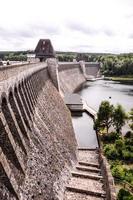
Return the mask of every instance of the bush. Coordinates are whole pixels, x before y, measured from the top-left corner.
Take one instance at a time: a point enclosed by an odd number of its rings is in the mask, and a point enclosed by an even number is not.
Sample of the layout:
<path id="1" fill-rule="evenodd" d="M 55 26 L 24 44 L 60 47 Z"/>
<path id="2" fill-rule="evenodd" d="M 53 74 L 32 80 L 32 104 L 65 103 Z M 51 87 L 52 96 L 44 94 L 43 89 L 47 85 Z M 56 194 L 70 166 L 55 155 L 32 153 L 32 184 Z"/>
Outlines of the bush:
<path id="1" fill-rule="evenodd" d="M 122 150 L 126 148 L 125 147 L 124 140 L 123 139 L 119 139 L 115 141 L 115 148 L 116 148 L 119 155 L 119 157 L 120 155 L 122 159 Z"/>
<path id="2" fill-rule="evenodd" d="M 122 189 L 119 190 L 118 196 L 118 200 L 133 200 L 133 197 L 129 192 L 122 188 Z"/>
<path id="3" fill-rule="evenodd" d="M 129 169 L 131 170 L 125 170 L 125 178 L 124 179 L 128 182 L 133 185 L 133 169 Z"/>
<path id="4" fill-rule="evenodd" d="M 116 178 L 123 180 L 125 176 L 125 170 L 123 166 L 121 165 L 117 165 L 113 167 L 112 166 L 111 172 L 112 170 L 112 175 Z"/>
<path id="5" fill-rule="evenodd" d="M 124 140 L 123 139 L 119 139 L 115 141 L 115 147 L 120 150 L 122 150 L 123 147 L 124 149 Z"/>
<path id="6" fill-rule="evenodd" d="M 133 138 L 132 137 L 128 139 L 127 138 L 123 141 L 125 141 L 125 145 L 128 145 L 133 146 Z"/>
<path id="7" fill-rule="evenodd" d="M 131 159 L 131 153 L 127 150 L 122 150 L 122 156 L 123 160 L 130 161 Z"/>
<path id="8" fill-rule="evenodd" d="M 113 142 L 111 143 L 115 142 L 115 140 L 119 139 L 119 134 L 118 134 L 115 132 L 111 132 L 111 133 L 103 135 L 102 136 L 102 141 L 107 142 Z"/>
<path id="9" fill-rule="evenodd" d="M 133 185 L 133 169 L 128 169 L 124 167 L 120 161 L 116 160 L 116 161 L 111 162 L 111 168 L 112 174 L 116 180 L 117 182 L 117 178 L 120 182 L 124 180 L 132 185 Z"/>
<path id="10" fill-rule="evenodd" d="M 113 144 L 111 145 L 105 145 L 104 150 L 104 152 L 105 154 L 108 159 L 115 160 L 119 157 L 119 152 L 118 154 L 117 150 Z"/>

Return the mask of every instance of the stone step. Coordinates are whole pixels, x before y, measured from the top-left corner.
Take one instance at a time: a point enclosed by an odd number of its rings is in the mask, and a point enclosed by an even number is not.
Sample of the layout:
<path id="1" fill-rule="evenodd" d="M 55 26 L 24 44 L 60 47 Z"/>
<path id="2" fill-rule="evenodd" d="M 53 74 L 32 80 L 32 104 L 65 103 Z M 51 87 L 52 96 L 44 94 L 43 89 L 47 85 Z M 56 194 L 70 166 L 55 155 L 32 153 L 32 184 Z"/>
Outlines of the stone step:
<path id="1" fill-rule="evenodd" d="M 88 148 L 84 147 L 80 147 L 79 146 L 78 151 L 96 151 L 94 152 L 98 153 L 98 149 L 96 148 Z"/>
<path id="2" fill-rule="evenodd" d="M 100 164 L 95 163 L 91 163 L 80 161 L 79 160 L 78 164 L 83 166 L 87 166 L 97 168 L 101 167 L 98 165 Z"/>
<path id="3" fill-rule="evenodd" d="M 98 180 L 102 181 L 103 179 L 103 177 L 101 176 L 89 174 L 84 172 L 80 173 L 76 171 L 72 171 L 71 173 L 73 177 L 78 177 L 88 179 Z"/>
<path id="4" fill-rule="evenodd" d="M 76 191 L 82 193 L 92 194 L 95 193 L 100 195 L 98 196 L 105 195 L 104 187 L 103 183 L 99 180 L 90 179 L 81 177 L 76 177 L 72 176 L 66 188 L 69 190 L 74 191 Z"/>
<path id="5" fill-rule="evenodd" d="M 96 173 L 101 173 L 101 170 L 100 169 L 88 166 L 77 165 L 76 168 L 77 170 L 82 171 Z"/>
<path id="6" fill-rule="evenodd" d="M 104 198 L 102 197 L 93 196 L 88 194 L 77 192 L 73 192 L 68 190 L 66 191 L 65 192 L 64 200 L 104 200 Z"/>
<path id="7" fill-rule="evenodd" d="M 105 198 L 106 195 L 105 192 L 101 191 L 92 191 L 78 188 L 74 187 L 67 186 L 66 190 L 67 188 L 67 190 L 72 192 L 76 194 L 77 193 L 88 195 L 95 197 L 100 197 Z M 76 199 L 74 200 L 78 200 L 80 199 Z"/>
<path id="8" fill-rule="evenodd" d="M 78 161 L 81 162 L 89 163 L 93 163 L 97 165 L 99 164 L 99 156 L 97 152 L 95 151 L 89 151 L 83 150 L 79 150 L 78 153 Z"/>
<path id="9" fill-rule="evenodd" d="M 97 172 L 87 171 L 80 170 L 76 168 L 72 170 L 74 170 L 74 171 L 82 174 L 83 173 L 90 174 L 96 176 L 101 176 L 101 172 Z"/>

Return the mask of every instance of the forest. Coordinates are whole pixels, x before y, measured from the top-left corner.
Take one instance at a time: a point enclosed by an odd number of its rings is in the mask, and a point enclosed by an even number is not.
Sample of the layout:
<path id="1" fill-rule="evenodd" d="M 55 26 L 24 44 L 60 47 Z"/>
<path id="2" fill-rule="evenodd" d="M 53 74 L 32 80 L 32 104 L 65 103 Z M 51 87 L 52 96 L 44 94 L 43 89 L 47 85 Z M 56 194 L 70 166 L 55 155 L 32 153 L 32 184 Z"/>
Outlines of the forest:
<path id="1" fill-rule="evenodd" d="M 74 60 L 72 59 L 76 59 L 77 61 L 82 60 L 86 61 L 87 62 L 100 62 L 101 64 L 101 70 L 102 74 L 108 77 L 124 77 L 133 78 L 133 53 L 123 54 L 110 54 L 86 53 L 69 53 L 71 54 L 65 53 L 58 53 L 57 56 L 58 60 L 61 61 L 65 61 L 69 62 Z"/>
<path id="2" fill-rule="evenodd" d="M 113 77 L 114 79 L 114 81 L 118 77 L 133 79 L 133 53 L 123 54 L 115 54 L 95 53 L 88 53 L 68 52 L 61 52 L 57 51 L 56 53 L 56 57 L 59 62 L 73 62 L 74 60 L 76 61 L 83 60 L 87 62 L 100 62 L 101 64 L 101 73 L 106 77 Z M 8 52 L 4 51 L 6 52 L 0 52 L 0 58 L 1 60 L 18 61 L 26 61 L 27 59 L 27 53 L 29 53 L 29 51 L 24 51 Z M 31 53 L 34 53 L 34 51 L 31 51 Z"/>

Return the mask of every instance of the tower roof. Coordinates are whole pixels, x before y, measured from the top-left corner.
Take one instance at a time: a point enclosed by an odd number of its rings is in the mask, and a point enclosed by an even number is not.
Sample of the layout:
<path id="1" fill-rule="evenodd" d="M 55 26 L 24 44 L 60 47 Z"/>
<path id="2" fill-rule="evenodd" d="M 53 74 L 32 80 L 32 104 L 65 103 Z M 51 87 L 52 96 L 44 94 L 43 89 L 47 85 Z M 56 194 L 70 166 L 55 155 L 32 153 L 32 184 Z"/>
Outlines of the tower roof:
<path id="1" fill-rule="evenodd" d="M 48 39 L 40 39 L 35 49 L 35 51 L 36 57 L 41 58 L 55 57 L 55 52 L 52 45 L 51 41 Z"/>

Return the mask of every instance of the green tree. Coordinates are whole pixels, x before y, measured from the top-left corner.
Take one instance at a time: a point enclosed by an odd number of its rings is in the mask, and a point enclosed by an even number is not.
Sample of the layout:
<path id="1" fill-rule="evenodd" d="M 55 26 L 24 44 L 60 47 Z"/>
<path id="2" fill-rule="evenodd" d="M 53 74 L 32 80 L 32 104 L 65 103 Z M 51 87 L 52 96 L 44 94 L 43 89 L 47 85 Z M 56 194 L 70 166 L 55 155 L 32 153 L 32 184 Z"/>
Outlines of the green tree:
<path id="1" fill-rule="evenodd" d="M 115 148 L 116 148 L 118 153 L 119 153 L 120 156 L 122 156 L 122 150 L 124 149 L 125 145 L 123 139 L 119 139 L 115 141 Z"/>
<path id="2" fill-rule="evenodd" d="M 124 126 L 126 122 L 127 116 L 125 112 L 125 111 L 122 106 L 118 104 L 114 109 L 113 114 L 113 125 L 115 128 L 117 133 L 121 133 L 120 132 L 122 128 L 122 126 Z"/>
<path id="3" fill-rule="evenodd" d="M 129 119 L 131 120 L 131 124 L 129 124 L 131 129 L 133 130 L 133 108 L 132 108 L 129 114 Z"/>
<path id="4" fill-rule="evenodd" d="M 107 133 L 108 134 L 110 126 L 112 125 L 112 120 L 113 112 L 114 108 L 113 105 L 111 105 L 109 101 L 102 101 L 97 114 L 97 118 L 94 125 L 95 130 L 97 131 L 101 129 L 106 129 Z"/>
<path id="5" fill-rule="evenodd" d="M 133 108 L 132 108 L 129 114 L 131 115 L 129 117 L 132 121 L 133 123 Z"/>

